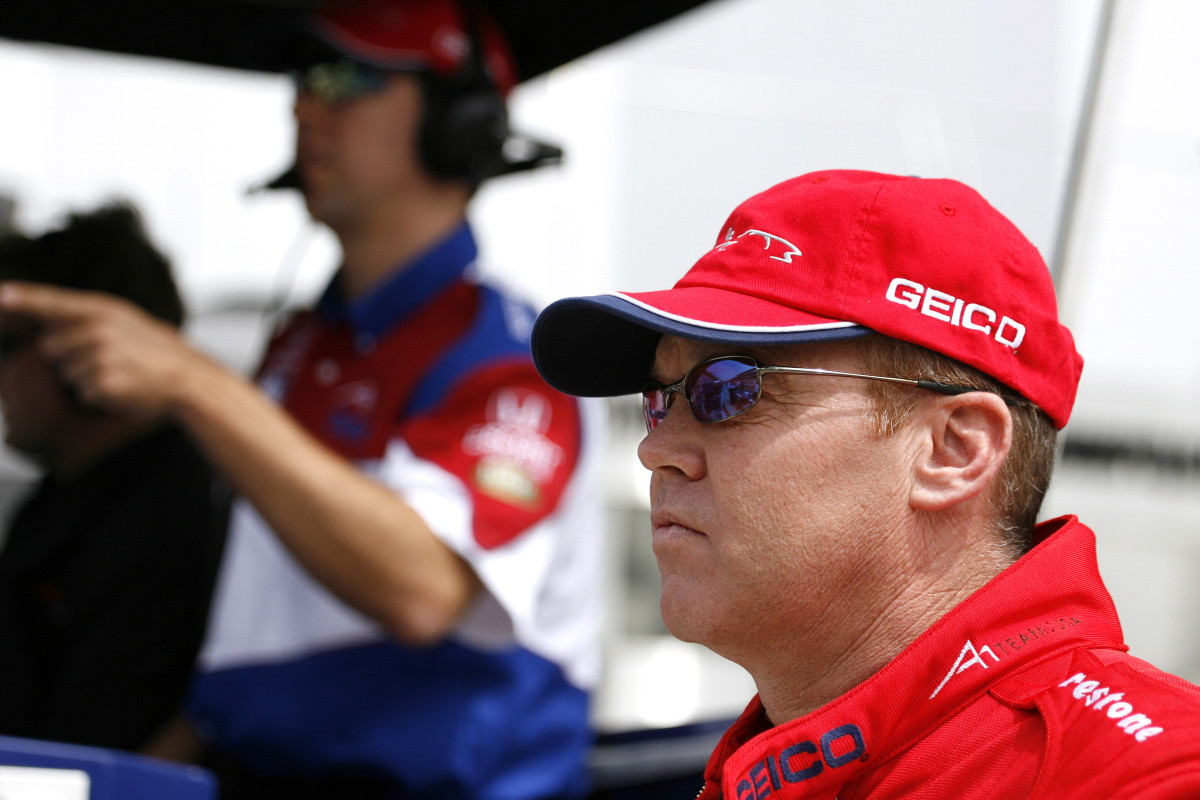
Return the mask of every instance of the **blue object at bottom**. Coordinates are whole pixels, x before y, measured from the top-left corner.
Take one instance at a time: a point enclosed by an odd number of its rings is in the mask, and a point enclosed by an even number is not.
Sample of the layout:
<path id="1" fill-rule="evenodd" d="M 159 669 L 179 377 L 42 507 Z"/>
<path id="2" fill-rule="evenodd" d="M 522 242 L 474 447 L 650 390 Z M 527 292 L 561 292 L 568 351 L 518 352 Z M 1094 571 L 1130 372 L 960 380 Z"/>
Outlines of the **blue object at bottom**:
<path id="1" fill-rule="evenodd" d="M 75 770 L 87 773 L 89 785 L 88 800 L 161 800 L 166 797 L 175 800 L 213 800 L 216 796 L 216 783 L 212 775 L 202 768 L 165 762 L 115 750 L 43 741 L 0 736 L 0 767 L 25 767 L 60 770 Z M 4 784 L 0 780 L 0 795 Z"/>
<path id="2" fill-rule="evenodd" d="M 569 683 L 558 666 L 522 648 L 487 653 L 449 641 L 428 649 L 409 649 L 388 640 L 328 651 L 288 661 L 226 669 L 203 674 L 195 685 L 191 705 L 192 715 L 219 755 L 264 778 L 318 780 L 347 774 L 393 787 L 381 795 L 444 800 L 522 800 L 584 796 L 587 788 L 586 756 L 591 742 L 587 693 Z"/>

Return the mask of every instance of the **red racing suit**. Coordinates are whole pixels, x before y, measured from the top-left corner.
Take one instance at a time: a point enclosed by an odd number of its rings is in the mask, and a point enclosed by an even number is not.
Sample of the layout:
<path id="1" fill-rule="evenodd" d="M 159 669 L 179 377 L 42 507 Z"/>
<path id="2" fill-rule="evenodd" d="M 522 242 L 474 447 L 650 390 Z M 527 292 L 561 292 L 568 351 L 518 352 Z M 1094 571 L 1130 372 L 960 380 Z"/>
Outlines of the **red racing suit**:
<path id="1" fill-rule="evenodd" d="M 1072 516 L 1039 525 L 1036 547 L 936 623 L 879 672 L 838 699 L 799 719 L 771 728 L 757 696 L 720 742 L 709 760 L 701 799 L 772 800 L 898 800 L 981 799 L 1180 800 L 1200 798 L 1200 688 L 1128 654 L 1114 606 L 1097 573 L 1094 533 Z"/>

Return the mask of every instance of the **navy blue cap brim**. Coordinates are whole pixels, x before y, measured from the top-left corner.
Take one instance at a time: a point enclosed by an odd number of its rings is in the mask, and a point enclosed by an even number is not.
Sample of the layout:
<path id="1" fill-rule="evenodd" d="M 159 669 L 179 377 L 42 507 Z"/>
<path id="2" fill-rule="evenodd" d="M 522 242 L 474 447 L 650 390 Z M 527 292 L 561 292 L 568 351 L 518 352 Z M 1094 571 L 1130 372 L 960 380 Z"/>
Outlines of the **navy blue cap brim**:
<path id="1" fill-rule="evenodd" d="M 870 334 L 871 330 L 859 325 L 814 330 L 752 331 L 707 327 L 659 315 L 618 295 L 600 295 L 562 299 L 549 305 L 536 319 L 532 333 L 532 352 L 537 369 L 551 386 L 567 394 L 589 397 L 604 397 L 638 393 L 649 380 L 659 340 L 664 333 L 704 342 L 734 346 L 759 346 L 840 341 Z"/>

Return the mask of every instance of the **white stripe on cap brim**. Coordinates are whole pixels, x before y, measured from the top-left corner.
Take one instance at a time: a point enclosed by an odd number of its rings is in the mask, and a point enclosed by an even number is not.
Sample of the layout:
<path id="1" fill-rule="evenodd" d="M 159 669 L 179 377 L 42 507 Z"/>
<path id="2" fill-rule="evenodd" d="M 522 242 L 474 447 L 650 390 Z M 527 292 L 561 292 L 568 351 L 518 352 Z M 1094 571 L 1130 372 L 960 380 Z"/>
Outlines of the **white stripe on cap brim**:
<path id="1" fill-rule="evenodd" d="M 803 325 L 787 326 L 754 326 L 725 324 L 692 318 L 667 312 L 620 292 L 607 292 L 601 296 L 611 296 L 634 305 L 651 314 L 674 322 L 712 330 L 749 333 L 779 333 L 830 330 L 855 327 L 860 327 L 856 322 L 836 321 Z"/>
<path id="2" fill-rule="evenodd" d="M 531 344 L 536 367 L 551 386 L 566 393 L 583 396 L 610 396 L 637 393 L 648 379 L 661 336 L 666 334 L 729 347 L 760 346 L 841 341 L 869 334 L 870 330 L 859 324 L 809 316 L 811 322 L 799 323 L 805 315 L 799 311 L 794 326 L 737 325 L 695 319 L 687 315 L 664 311 L 647 301 L 619 291 L 585 297 L 564 298 L 549 305 L 535 320 Z M 778 321 L 788 322 L 786 315 Z"/>

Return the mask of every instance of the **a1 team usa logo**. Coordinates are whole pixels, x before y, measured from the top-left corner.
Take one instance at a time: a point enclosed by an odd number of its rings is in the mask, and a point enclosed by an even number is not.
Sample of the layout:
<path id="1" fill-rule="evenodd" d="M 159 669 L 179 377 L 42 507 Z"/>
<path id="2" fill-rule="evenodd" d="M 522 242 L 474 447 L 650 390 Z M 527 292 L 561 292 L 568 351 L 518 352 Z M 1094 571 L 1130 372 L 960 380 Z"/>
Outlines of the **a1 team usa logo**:
<path id="1" fill-rule="evenodd" d="M 1039 623 L 1020 629 L 1009 629 L 999 636 L 977 645 L 971 638 L 966 640 L 953 665 L 930 696 L 929 700 L 936 698 L 953 678 L 975 667 L 985 671 L 1005 659 L 1031 647 L 1036 648 L 1044 640 L 1056 637 L 1077 626 L 1084 624 L 1082 620 L 1072 615 L 1051 619 L 1044 619 Z"/>
<path id="2" fill-rule="evenodd" d="M 973 642 L 969 638 L 959 653 L 958 658 L 929 698 L 931 700 L 936 697 L 953 677 L 972 667 L 980 667 L 987 670 L 989 665 L 983 656 L 990 656 L 993 663 L 999 663 L 1000 660 L 990 646 L 985 645 L 977 649 Z"/>

